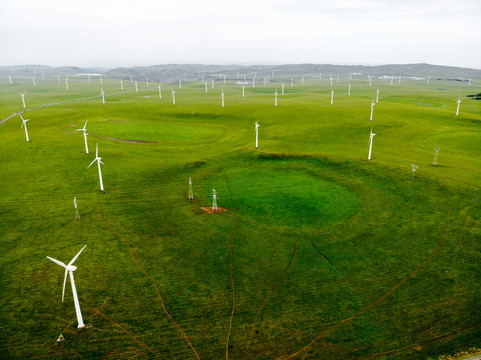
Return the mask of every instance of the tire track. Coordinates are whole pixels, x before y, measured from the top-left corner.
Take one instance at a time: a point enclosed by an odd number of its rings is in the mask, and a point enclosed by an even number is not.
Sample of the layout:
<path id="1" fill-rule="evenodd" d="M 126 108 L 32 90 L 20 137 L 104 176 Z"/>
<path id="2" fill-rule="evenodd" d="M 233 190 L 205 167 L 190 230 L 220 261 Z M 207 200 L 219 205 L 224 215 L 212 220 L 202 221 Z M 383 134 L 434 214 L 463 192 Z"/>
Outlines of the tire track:
<path id="1" fill-rule="evenodd" d="M 129 252 L 131 257 L 135 263 L 141 270 L 144 274 L 153 284 L 155 288 L 157 294 L 161 303 L 162 308 L 168 317 L 179 331 L 190 347 L 195 354 L 196 358 L 200 360 L 200 356 L 192 344 L 190 340 L 183 330 L 170 314 L 165 305 L 164 300 L 160 292 L 157 282 L 152 277 L 144 268 L 135 256 L 126 239 L 109 224 L 103 217 L 100 208 L 100 206 L 97 199 L 98 213 L 101 221 L 127 246 Z"/>
<path id="2" fill-rule="evenodd" d="M 366 306 L 362 309 L 356 313 L 345 319 L 339 321 L 333 326 L 327 329 L 320 334 L 305 346 L 296 352 L 284 358 L 284 360 L 290 359 L 310 348 L 313 344 L 333 330 L 346 323 L 356 318 L 369 310 L 381 302 L 389 296 L 401 286 L 405 282 L 411 278 L 428 263 L 432 260 L 432 259 L 440 250 L 444 244 L 446 240 L 449 228 L 450 215 L 450 211 L 446 204 L 447 203 L 442 202 L 446 209 L 447 213 L 447 217 L 445 227 L 445 231 L 443 236 L 435 251 L 423 262 L 414 270 L 411 273 L 378 299 L 372 303 Z"/>

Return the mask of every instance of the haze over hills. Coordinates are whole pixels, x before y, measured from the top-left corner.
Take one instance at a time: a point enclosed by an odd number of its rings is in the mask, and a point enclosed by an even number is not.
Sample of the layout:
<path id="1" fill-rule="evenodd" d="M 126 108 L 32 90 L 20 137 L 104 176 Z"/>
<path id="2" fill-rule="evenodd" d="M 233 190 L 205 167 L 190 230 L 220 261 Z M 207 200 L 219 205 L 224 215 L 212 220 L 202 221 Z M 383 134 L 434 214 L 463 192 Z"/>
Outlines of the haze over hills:
<path id="1" fill-rule="evenodd" d="M 30 77 L 34 74 L 55 75 L 72 75 L 86 73 L 92 73 L 103 74 L 109 77 L 128 78 L 133 77 L 137 79 L 148 79 L 152 81 L 169 82 L 176 82 L 180 79 L 201 80 L 203 76 L 216 76 L 223 74 L 232 78 L 233 76 L 237 78 L 237 73 L 242 80 L 245 73 L 247 81 L 253 77 L 255 72 L 259 78 L 273 73 L 277 77 L 301 76 L 321 73 L 325 75 L 330 73 L 334 75 L 341 75 L 350 73 L 367 74 L 374 76 L 381 76 L 385 75 L 423 77 L 428 76 L 454 80 L 481 79 L 481 70 L 457 67 L 443 66 L 420 63 L 418 64 L 389 64 L 376 66 L 354 65 L 308 64 L 262 65 L 253 65 L 249 66 L 235 65 L 176 64 L 171 64 L 137 67 L 123 67 L 111 69 L 99 67 L 52 67 L 44 65 L 32 65 L 6 66 L 0 67 L 0 73 L 3 77 L 11 73 L 14 68 L 14 76 L 19 77 L 26 76 Z"/>

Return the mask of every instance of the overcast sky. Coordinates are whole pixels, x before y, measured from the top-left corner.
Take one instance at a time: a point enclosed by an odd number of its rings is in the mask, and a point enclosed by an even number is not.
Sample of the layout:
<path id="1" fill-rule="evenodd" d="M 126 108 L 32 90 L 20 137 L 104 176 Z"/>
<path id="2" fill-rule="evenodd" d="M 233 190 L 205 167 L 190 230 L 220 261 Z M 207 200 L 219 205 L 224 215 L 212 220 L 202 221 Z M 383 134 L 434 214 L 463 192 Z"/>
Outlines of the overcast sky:
<path id="1" fill-rule="evenodd" d="M 175 63 L 248 64 L 319 63 L 348 64 L 427 63 L 477 68 L 481 70 L 481 0 L 241 0 L 106 0 L 0 0 L 0 65 L 36 64 L 110 67 Z"/>

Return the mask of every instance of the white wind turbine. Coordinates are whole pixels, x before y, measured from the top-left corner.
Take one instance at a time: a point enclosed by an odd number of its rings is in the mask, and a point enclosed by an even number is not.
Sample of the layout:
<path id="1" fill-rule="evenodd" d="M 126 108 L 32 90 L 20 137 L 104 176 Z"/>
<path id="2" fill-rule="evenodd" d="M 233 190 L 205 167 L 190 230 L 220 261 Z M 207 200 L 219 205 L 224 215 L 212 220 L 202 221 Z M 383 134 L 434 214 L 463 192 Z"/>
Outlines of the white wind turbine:
<path id="1" fill-rule="evenodd" d="M 472 79 L 470 77 L 468 85 L 470 88 L 471 86 Z"/>
<path id="2" fill-rule="evenodd" d="M 59 86 L 60 84 L 60 76 L 58 75 L 56 75 L 58 82 Z"/>
<path id="3" fill-rule="evenodd" d="M 419 166 L 414 164 L 411 164 L 412 168 L 412 177 L 416 177 L 415 174 L 415 173 Z"/>
<path id="4" fill-rule="evenodd" d="M 158 88 L 159 90 L 159 97 L 161 100 L 162 96 L 162 92 L 160 84 L 159 84 Z"/>
<path id="5" fill-rule="evenodd" d="M 301 84 L 304 85 L 304 76 L 302 76 L 301 80 Z"/>
<path id="6" fill-rule="evenodd" d="M 258 147 L 258 128 L 260 125 L 259 126 L 258 121 L 256 121 L 255 125 L 256 141 L 256 150 Z"/>
<path id="7" fill-rule="evenodd" d="M 208 93 L 208 84 L 209 83 L 205 82 L 205 93 Z"/>
<path id="8" fill-rule="evenodd" d="M 21 114 L 18 115 L 21 117 L 22 121 L 21 130 L 24 126 L 25 128 L 26 141 L 28 142 L 30 141 L 28 135 L 27 126 L 26 122 L 30 120 L 31 119 L 24 119 Z"/>
<path id="9" fill-rule="evenodd" d="M 264 84 L 266 87 L 267 83 L 267 79 L 268 78 L 264 77 Z"/>
<path id="10" fill-rule="evenodd" d="M 84 249 L 88 245 L 85 245 L 70 262 L 66 265 L 62 262 L 47 256 L 48 259 L 61 266 L 65 269 L 65 273 L 63 286 L 62 297 L 62 302 L 64 301 L 65 287 L 67 279 L 67 274 L 70 274 L 71 283 L 74 301 L 75 307 L 78 323 L 78 328 L 81 328 L 85 326 L 83 320 L 78 299 L 77 293 L 75 285 L 73 273 L 77 268 L 73 264 Z"/>
<path id="11" fill-rule="evenodd" d="M 138 92 L 138 84 L 136 80 L 135 82 L 135 90 L 137 94 Z"/>
<path id="12" fill-rule="evenodd" d="M 91 81 L 91 75 L 89 74 L 87 74 L 88 78 L 88 82 L 90 85 Z"/>
<path id="13" fill-rule="evenodd" d="M 374 134 L 372 131 L 372 126 L 371 129 L 369 143 L 369 149 L 368 160 L 372 159 L 371 158 L 372 148 L 373 141 L 373 137 L 377 134 Z"/>
<path id="14" fill-rule="evenodd" d="M 188 198 L 189 200 L 193 200 L 194 199 L 193 192 L 192 182 L 190 176 L 189 179 L 189 191 Z"/>
<path id="15" fill-rule="evenodd" d="M 100 78 L 100 85 L 103 86 L 103 79 L 101 75 Z"/>
<path id="16" fill-rule="evenodd" d="M 101 94 L 103 104 L 105 104 L 105 101 L 104 92 L 102 88 L 101 89 L 100 96 Z"/>
<path id="17" fill-rule="evenodd" d="M 333 84 L 333 79 L 331 73 L 330 75 L 330 84 L 331 88 Z"/>
<path id="18" fill-rule="evenodd" d="M 277 104 L 278 92 L 276 88 L 275 95 L 275 107 L 277 107 Z"/>
<path id="19" fill-rule="evenodd" d="M 133 82 L 133 78 L 131 74 L 130 76 L 130 82 L 132 83 Z"/>
<path id="20" fill-rule="evenodd" d="M 149 80 L 150 79 L 146 78 L 146 86 L 148 89 L 149 85 Z"/>
<path id="21" fill-rule="evenodd" d="M 89 153 L 88 148 L 87 139 L 87 135 L 86 130 L 87 132 L 86 126 L 88 122 L 88 120 L 87 120 L 82 129 L 77 129 L 74 131 L 82 131 L 83 133 L 85 144 L 86 154 L 88 154 Z"/>
<path id="22" fill-rule="evenodd" d="M 401 76 L 399 76 L 398 79 L 398 84 L 401 84 Z"/>
<path id="23" fill-rule="evenodd" d="M 333 104 L 334 94 L 334 90 L 332 90 L 331 93 L 331 106 Z"/>
<path id="24" fill-rule="evenodd" d="M 45 75 L 46 74 L 42 73 L 42 80 L 45 81 Z"/>
<path id="25" fill-rule="evenodd" d="M 322 80 L 322 73 L 319 74 L 319 79 Z"/>
<path id="26" fill-rule="evenodd" d="M 285 85 L 286 84 L 282 83 L 282 90 L 281 94 L 284 95 L 284 89 Z"/>
<path id="27" fill-rule="evenodd" d="M 224 95 L 223 88 L 220 96 L 221 98 L 221 106 L 224 107 Z"/>
<path id="28" fill-rule="evenodd" d="M 377 89 L 376 96 L 376 103 L 378 103 L 379 99 L 379 95 L 380 91 L 381 90 Z"/>
<path id="29" fill-rule="evenodd" d="M 252 84 L 253 88 L 255 88 L 255 87 L 256 81 L 255 83 L 255 79 L 254 77 Z"/>
<path id="30" fill-rule="evenodd" d="M 337 73 L 336 78 L 336 83 L 340 82 L 339 81 L 339 76 Z"/>
<path id="31" fill-rule="evenodd" d="M 293 87 L 294 83 L 294 79 L 292 76 L 291 81 L 291 87 Z"/>
<path id="32" fill-rule="evenodd" d="M 372 78 L 370 75 L 369 80 L 369 86 L 373 85 L 372 84 Z"/>
<path id="33" fill-rule="evenodd" d="M 172 98 L 173 104 L 174 106 L 175 104 L 175 94 L 176 90 L 175 92 L 172 88 L 171 91 Z"/>
<path id="34" fill-rule="evenodd" d="M 348 89 L 348 96 L 350 96 L 351 92 L 351 85 L 349 82 Z"/>
<path id="35" fill-rule="evenodd" d="M 427 79 L 427 84 L 431 83 L 430 82 L 430 76 L 428 76 Z"/>
<path id="36" fill-rule="evenodd" d="M 245 87 L 246 86 L 242 85 L 242 96 L 244 99 L 245 95 Z"/>
<path id="37" fill-rule="evenodd" d="M 440 148 L 441 147 L 437 146 L 435 148 L 435 153 L 433 161 L 432 166 L 437 166 L 438 158 L 438 153 L 440 152 Z"/>
<path id="38" fill-rule="evenodd" d="M 105 165 L 101 160 L 101 159 L 98 155 L 98 142 L 96 145 L 96 157 L 93 161 L 87 168 L 89 168 L 93 163 L 97 161 L 98 165 L 99 176 L 100 186 L 101 191 L 104 191 L 103 183 L 102 179 L 101 168 L 100 164 Z"/>
<path id="39" fill-rule="evenodd" d="M 79 210 L 78 212 L 76 197 L 74 197 L 74 202 L 75 216 L 75 220 L 80 220 Z"/>
<path id="40" fill-rule="evenodd" d="M 223 75 L 224 85 L 226 82 L 226 75 Z"/>
<path id="41" fill-rule="evenodd" d="M 211 88 L 214 89 L 214 79 L 212 79 L 211 82 Z"/>
<path id="42" fill-rule="evenodd" d="M 123 84 L 123 80 L 120 80 L 121 91 L 125 90 L 124 89 Z"/>
<path id="43" fill-rule="evenodd" d="M 394 77 L 395 76 L 391 76 L 391 85 L 393 85 Z"/>
<path id="44" fill-rule="evenodd" d="M 34 88 L 36 86 L 36 82 L 35 77 L 32 78 L 33 84 Z"/>
<path id="45" fill-rule="evenodd" d="M 215 212 L 218 210 L 217 204 L 217 200 L 216 191 L 217 190 L 213 189 L 213 193 L 212 197 L 213 197 L 212 207 L 212 211 Z"/>
<path id="46" fill-rule="evenodd" d="M 66 76 L 65 82 L 66 90 L 69 90 L 68 81 L 68 77 Z"/>
<path id="47" fill-rule="evenodd" d="M 376 104 L 373 100 L 371 103 L 371 110 L 370 121 L 374 120 L 373 119 L 373 115 L 374 107 Z"/>
<path id="48" fill-rule="evenodd" d="M 461 99 L 461 97 L 459 97 L 457 101 L 456 100 L 457 106 L 456 116 L 458 116 L 460 107 Z"/>
<path id="49" fill-rule="evenodd" d="M 23 92 L 25 93 L 19 93 L 22 99 L 23 104 L 23 108 L 26 108 L 25 99 L 25 94 L 27 93 Z"/>
<path id="50" fill-rule="evenodd" d="M 12 80 L 12 76 L 10 75 L 9 74 L 8 79 L 11 86 L 13 84 Z"/>
<path id="51" fill-rule="evenodd" d="M 179 88 L 181 91 L 182 87 L 182 81 L 183 80 L 179 79 Z"/>

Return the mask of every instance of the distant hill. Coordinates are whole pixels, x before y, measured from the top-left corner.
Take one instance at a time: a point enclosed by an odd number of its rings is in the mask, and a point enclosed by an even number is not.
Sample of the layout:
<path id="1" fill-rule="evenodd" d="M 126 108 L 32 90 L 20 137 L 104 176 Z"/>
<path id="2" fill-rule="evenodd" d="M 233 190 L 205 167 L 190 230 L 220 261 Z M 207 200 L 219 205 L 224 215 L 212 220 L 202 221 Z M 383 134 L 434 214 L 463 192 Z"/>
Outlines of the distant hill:
<path id="1" fill-rule="evenodd" d="M 97 67 L 53 67 L 42 65 L 23 65 L 7 67 L 7 66 L 0 67 L 0 75 L 8 76 L 14 68 L 14 76 L 54 75 L 72 75 L 80 73 L 101 73 L 108 77 L 130 79 L 130 75 L 134 79 L 143 81 L 147 78 L 152 81 L 157 81 L 171 83 L 177 83 L 179 79 L 186 79 L 190 81 L 200 81 L 203 77 L 207 80 L 214 78 L 220 78 L 224 75 L 231 80 L 236 79 L 242 80 L 246 74 L 246 80 L 251 80 L 256 73 L 259 82 L 263 77 L 272 76 L 285 78 L 305 76 L 318 76 L 321 72 L 323 76 L 336 75 L 345 75 L 351 73 L 365 76 L 369 75 L 378 76 L 400 76 L 427 77 L 465 81 L 470 78 L 481 80 L 481 70 L 465 68 L 434 65 L 421 63 L 419 64 L 391 64 L 376 66 L 352 65 L 310 64 L 262 65 L 253 65 L 249 66 L 235 65 L 174 64 L 170 64 L 140 67 L 124 67 L 112 69 Z"/>

